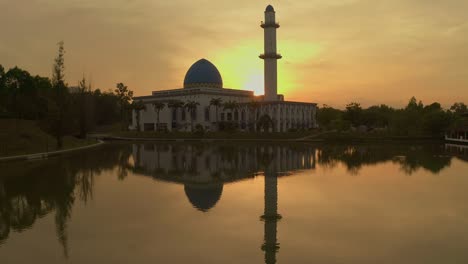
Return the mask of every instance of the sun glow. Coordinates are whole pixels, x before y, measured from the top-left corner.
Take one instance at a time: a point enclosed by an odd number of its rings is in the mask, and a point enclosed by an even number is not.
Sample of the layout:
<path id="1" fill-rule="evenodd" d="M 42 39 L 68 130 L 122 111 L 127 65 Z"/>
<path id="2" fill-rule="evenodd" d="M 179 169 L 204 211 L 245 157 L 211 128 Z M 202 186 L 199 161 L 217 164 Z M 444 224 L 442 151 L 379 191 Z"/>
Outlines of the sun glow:
<path id="1" fill-rule="evenodd" d="M 251 41 L 245 41 L 235 46 L 220 50 L 214 53 L 213 62 L 221 72 L 225 88 L 243 89 L 254 91 L 255 95 L 264 95 L 264 78 L 263 61 L 258 57 L 263 49 L 263 40 L 253 40 Z M 304 43 L 293 41 L 281 41 L 279 53 L 284 57 L 278 63 L 278 93 L 285 93 L 300 92 L 305 86 L 303 81 L 303 77 L 298 74 L 299 67 L 316 56 L 320 50 L 318 45 Z M 282 49 L 286 52 L 281 53 Z"/>
<path id="2" fill-rule="evenodd" d="M 264 93 L 264 79 L 263 72 L 259 72 L 257 73 L 253 73 L 249 76 L 248 77 L 244 86 L 244 89 L 254 91 L 254 94 L 257 95 L 263 95 Z"/>

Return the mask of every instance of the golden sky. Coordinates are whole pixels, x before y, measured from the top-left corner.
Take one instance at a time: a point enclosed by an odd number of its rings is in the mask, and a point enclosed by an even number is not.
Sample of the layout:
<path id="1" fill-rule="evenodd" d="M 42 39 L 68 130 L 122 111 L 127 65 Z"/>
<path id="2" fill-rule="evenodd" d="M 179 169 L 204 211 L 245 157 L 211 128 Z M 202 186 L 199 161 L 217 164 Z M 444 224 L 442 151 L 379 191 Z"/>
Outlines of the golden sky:
<path id="1" fill-rule="evenodd" d="M 257 94 L 263 91 L 263 62 L 258 57 L 263 48 L 263 32 L 259 25 L 266 5 L 270 3 L 275 7 L 277 19 L 281 25 L 278 31 L 278 48 L 283 57 L 279 62 L 279 92 L 284 94 L 287 100 L 314 102 L 340 107 L 351 101 L 361 102 L 365 106 L 383 103 L 401 107 L 413 95 L 427 103 L 438 101 L 446 107 L 457 101 L 468 102 L 468 0 L 279 0 L 270 2 L 247 0 L 165 0 L 0 0 L 2 31 L 0 35 L 0 63 L 6 68 L 16 65 L 34 74 L 50 76 L 53 60 L 57 50 L 56 42 L 64 40 L 66 52 L 66 77 L 69 85 L 76 85 L 83 75 L 91 79 L 95 88 L 114 89 L 116 82 L 123 82 L 138 95 L 147 95 L 154 90 L 181 88 L 186 72 L 193 62 L 203 57 L 213 62 L 221 72 L 225 87 L 254 90 Z"/>

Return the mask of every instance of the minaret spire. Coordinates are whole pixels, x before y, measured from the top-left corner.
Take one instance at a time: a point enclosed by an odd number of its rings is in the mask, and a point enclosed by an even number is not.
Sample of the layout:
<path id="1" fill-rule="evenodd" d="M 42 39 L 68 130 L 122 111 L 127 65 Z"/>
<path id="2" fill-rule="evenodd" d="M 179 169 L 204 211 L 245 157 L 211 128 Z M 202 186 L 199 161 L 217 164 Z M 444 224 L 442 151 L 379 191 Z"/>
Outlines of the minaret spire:
<path id="1" fill-rule="evenodd" d="M 277 222 L 282 218 L 280 214 L 278 214 L 278 201 L 277 178 L 277 174 L 267 169 L 264 179 L 265 180 L 264 195 L 264 213 L 261 217 L 261 220 L 264 221 L 264 242 L 261 248 L 265 253 L 265 264 L 276 264 L 276 254 L 280 247 L 277 238 Z"/>
<path id="2" fill-rule="evenodd" d="M 277 88 L 277 60 L 281 59 L 281 55 L 277 53 L 277 46 L 276 31 L 279 26 L 275 19 L 275 13 L 274 8 L 270 5 L 268 5 L 265 11 L 265 22 L 262 21 L 261 26 L 264 30 L 264 53 L 260 55 L 260 58 L 264 60 L 264 80 L 265 84 L 264 91 L 264 95 L 265 101 L 278 101 Z"/>

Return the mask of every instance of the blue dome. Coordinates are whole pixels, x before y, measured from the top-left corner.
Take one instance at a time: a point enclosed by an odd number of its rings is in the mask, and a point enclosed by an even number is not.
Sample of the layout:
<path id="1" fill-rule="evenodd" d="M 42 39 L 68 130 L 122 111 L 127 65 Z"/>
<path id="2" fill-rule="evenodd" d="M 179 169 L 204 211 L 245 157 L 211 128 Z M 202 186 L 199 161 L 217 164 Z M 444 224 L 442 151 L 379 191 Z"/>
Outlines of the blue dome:
<path id="1" fill-rule="evenodd" d="M 272 5 L 268 5 L 266 8 L 266 11 L 264 12 L 274 12 L 274 9 Z"/>
<path id="2" fill-rule="evenodd" d="M 197 209 L 203 212 L 207 212 L 209 210 L 214 207 L 221 197 L 223 189 L 223 184 L 208 185 L 204 186 L 189 185 L 185 184 L 184 189 L 185 193 L 191 204 Z"/>
<path id="3" fill-rule="evenodd" d="M 184 88 L 209 87 L 218 88 L 222 88 L 223 84 L 221 76 L 217 68 L 212 63 L 205 59 L 201 59 L 195 63 L 190 67 L 185 76 L 184 83 Z"/>

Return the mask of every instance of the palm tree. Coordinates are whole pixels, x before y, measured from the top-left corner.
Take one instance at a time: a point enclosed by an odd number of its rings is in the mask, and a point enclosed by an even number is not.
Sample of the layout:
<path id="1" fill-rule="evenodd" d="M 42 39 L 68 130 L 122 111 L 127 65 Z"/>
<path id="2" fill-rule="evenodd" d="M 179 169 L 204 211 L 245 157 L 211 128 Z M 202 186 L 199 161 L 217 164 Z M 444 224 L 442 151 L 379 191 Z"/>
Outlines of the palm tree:
<path id="1" fill-rule="evenodd" d="M 183 102 L 179 100 L 170 100 L 172 101 L 168 102 L 167 106 L 175 111 L 176 113 L 177 114 L 177 110 L 179 108 L 185 107 L 184 106 L 184 102 Z M 177 121 L 177 115 L 176 116 L 175 121 L 176 123 Z"/>
<path id="2" fill-rule="evenodd" d="M 197 106 L 200 105 L 198 102 L 194 101 L 189 101 L 185 103 L 184 107 L 188 110 L 190 114 L 191 130 L 192 132 L 193 130 L 193 123 L 194 117 L 196 113 Z"/>
<path id="3" fill-rule="evenodd" d="M 210 101 L 210 107 L 213 106 L 215 107 L 216 112 L 216 116 L 215 121 L 216 119 L 216 125 L 218 125 L 218 109 L 222 104 L 222 98 L 212 98 Z"/>
<path id="4" fill-rule="evenodd" d="M 160 111 L 164 109 L 165 107 L 165 103 L 158 101 L 157 101 L 153 103 L 154 110 L 156 111 L 157 121 L 156 126 L 156 130 L 159 130 L 159 125 L 160 121 L 159 123 L 160 117 Z"/>
<path id="5" fill-rule="evenodd" d="M 248 107 L 253 114 L 254 118 L 253 117 L 254 123 L 253 121 L 254 130 L 256 130 L 257 120 L 257 112 L 261 105 L 260 106 L 260 102 L 256 101 L 252 101 L 248 103 Z"/>
<path id="6" fill-rule="evenodd" d="M 230 121 L 231 123 L 235 123 L 236 122 L 234 116 L 234 111 L 239 108 L 239 104 L 235 101 L 228 101 L 223 104 L 223 110 L 230 110 L 232 113 L 232 118 L 231 120 L 227 120 Z"/>
<path id="7" fill-rule="evenodd" d="M 223 104 L 224 111 L 225 110 L 230 110 L 232 111 L 238 108 L 239 106 L 239 104 L 235 101 L 228 101 Z"/>
<path id="8" fill-rule="evenodd" d="M 140 131 L 140 111 L 146 109 L 146 107 L 141 100 L 139 101 L 133 101 L 131 105 L 131 108 L 136 111 L 137 131 Z"/>

